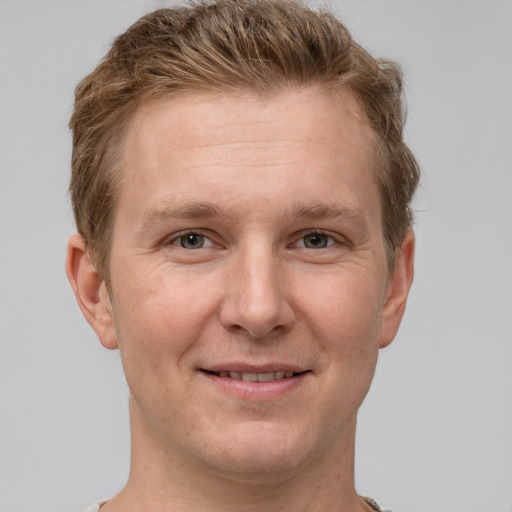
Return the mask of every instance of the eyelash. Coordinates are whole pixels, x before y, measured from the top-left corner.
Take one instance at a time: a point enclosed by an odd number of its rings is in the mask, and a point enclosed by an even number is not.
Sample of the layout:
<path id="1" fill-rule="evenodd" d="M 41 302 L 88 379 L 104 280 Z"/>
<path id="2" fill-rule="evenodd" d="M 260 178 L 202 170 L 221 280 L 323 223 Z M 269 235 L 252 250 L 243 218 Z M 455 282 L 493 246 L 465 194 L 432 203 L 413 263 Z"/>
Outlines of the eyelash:
<path id="1" fill-rule="evenodd" d="M 301 248 L 310 249 L 325 249 L 332 246 L 340 243 L 340 241 L 335 237 L 323 231 L 319 230 L 311 230 L 306 233 L 302 234 L 300 238 L 292 245 L 296 245 L 300 242 L 304 242 L 304 245 L 301 246 Z M 305 244 L 305 239 L 308 237 L 313 237 L 315 236 L 322 237 L 326 238 L 327 245 L 323 247 L 307 247 Z"/>
<path id="2" fill-rule="evenodd" d="M 216 245 L 214 241 L 211 238 L 197 230 L 188 230 L 188 231 L 180 233 L 164 241 L 163 245 L 174 245 L 182 248 L 186 250 L 192 250 L 205 249 Z M 312 231 L 303 232 L 299 238 L 288 247 L 297 246 L 301 241 L 304 245 L 298 246 L 303 249 L 325 249 L 341 243 L 339 239 L 321 230 L 310 230 Z M 204 245 L 196 248 L 189 247 L 191 248 L 184 247 L 182 240 L 186 237 L 192 237 L 190 236 L 201 237 L 207 242 L 206 248 Z M 307 247 L 305 241 L 306 237 L 315 237 L 313 236 L 326 237 L 326 245 L 322 247 Z"/>
<path id="3" fill-rule="evenodd" d="M 163 245 L 175 245 L 184 249 L 191 250 L 195 250 L 203 248 L 207 248 L 216 245 L 214 241 L 211 238 L 197 230 L 188 230 L 188 231 L 180 233 L 169 238 L 165 240 Z M 206 247 L 202 246 L 197 248 L 187 248 L 182 245 L 181 241 L 187 237 L 191 237 L 193 236 L 198 237 L 202 237 L 204 241 L 209 241 Z"/>

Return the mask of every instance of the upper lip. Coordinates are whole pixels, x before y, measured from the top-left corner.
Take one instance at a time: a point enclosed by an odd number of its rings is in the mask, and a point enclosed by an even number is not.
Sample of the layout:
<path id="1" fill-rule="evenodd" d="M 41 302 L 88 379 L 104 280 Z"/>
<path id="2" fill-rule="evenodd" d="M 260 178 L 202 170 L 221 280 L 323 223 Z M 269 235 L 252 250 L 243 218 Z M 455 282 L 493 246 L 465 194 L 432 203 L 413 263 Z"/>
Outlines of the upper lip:
<path id="1" fill-rule="evenodd" d="M 267 373 L 281 371 L 288 372 L 301 373 L 309 369 L 301 366 L 285 363 L 275 362 L 258 365 L 239 362 L 227 362 L 225 363 L 218 363 L 201 367 L 200 369 L 212 372 L 233 371 L 251 373 Z"/>

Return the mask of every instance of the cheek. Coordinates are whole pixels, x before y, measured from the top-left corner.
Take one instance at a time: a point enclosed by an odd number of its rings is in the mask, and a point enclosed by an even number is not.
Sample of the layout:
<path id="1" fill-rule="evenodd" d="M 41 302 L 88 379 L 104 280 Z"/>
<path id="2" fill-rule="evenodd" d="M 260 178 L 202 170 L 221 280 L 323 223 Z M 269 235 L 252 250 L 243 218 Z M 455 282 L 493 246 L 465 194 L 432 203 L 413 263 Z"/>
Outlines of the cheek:
<path id="1" fill-rule="evenodd" d="M 144 364 L 154 371 L 165 365 L 166 367 L 178 365 L 181 359 L 197 340 L 214 313 L 218 297 L 211 290 L 219 290 L 211 277 L 189 279 L 190 276 L 181 273 L 175 269 L 164 271 L 160 268 L 151 269 L 146 266 L 141 272 L 131 271 L 124 274 L 134 276 L 123 282 L 117 289 L 114 305 L 114 314 L 121 353 L 128 373 L 130 364 L 136 365 L 139 371 Z"/>
<path id="2" fill-rule="evenodd" d="M 352 353 L 356 356 L 378 348 L 378 344 L 381 322 L 381 300 L 379 290 L 371 280 L 366 280 L 356 273 L 348 273 L 343 278 L 331 279 L 321 287 L 312 288 L 303 305 L 303 309 L 309 317 L 309 323 L 315 331 L 315 336 L 327 351 L 334 355 L 339 352 L 340 357 L 344 357 Z"/>
<path id="3" fill-rule="evenodd" d="M 332 278 L 321 287 L 316 288 L 314 293 L 309 293 L 308 303 L 304 305 L 304 311 L 308 310 L 307 324 L 312 331 L 311 338 L 316 340 L 320 351 L 318 376 L 320 385 L 323 391 L 317 401 L 320 425 L 328 426 L 328 432 L 325 436 L 326 443 L 333 442 L 354 418 L 371 385 L 377 360 L 380 328 L 380 299 L 375 287 L 375 281 L 361 279 L 354 273 L 350 273 L 350 277 L 346 275 L 337 279 Z"/>
<path id="4" fill-rule="evenodd" d="M 310 294 L 308 307 L 309 313 L 309 326 L 314 330 L 312 334 L 320 346 L 326 388 L 330 390 L 326 399 L 342 414 L 358 407 L 369 389 L 374 373 L 377 360 L 381 325 L 381 297 L 374 280 L 361 278 L 361 274 L 350 273 L 337 280 L 333 279 L 314 294 Z"/>

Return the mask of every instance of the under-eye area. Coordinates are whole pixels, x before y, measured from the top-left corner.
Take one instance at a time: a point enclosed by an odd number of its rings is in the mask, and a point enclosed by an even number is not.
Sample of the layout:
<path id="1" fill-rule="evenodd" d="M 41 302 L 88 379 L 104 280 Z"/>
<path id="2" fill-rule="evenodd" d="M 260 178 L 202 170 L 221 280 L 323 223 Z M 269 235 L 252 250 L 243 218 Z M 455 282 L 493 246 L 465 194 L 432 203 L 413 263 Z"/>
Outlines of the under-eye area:
<path id="1" fill-rule="evenodd" d="M 309 370 L 300 372 L 286 371 L 263 372 L 259 373 L 236 371 L 218 371 L 218 372 L 202 369 L 203 372 L 217 377 L 228 378 L 249 382 L 266 382 L 296 377 L 309 372 Z"/>

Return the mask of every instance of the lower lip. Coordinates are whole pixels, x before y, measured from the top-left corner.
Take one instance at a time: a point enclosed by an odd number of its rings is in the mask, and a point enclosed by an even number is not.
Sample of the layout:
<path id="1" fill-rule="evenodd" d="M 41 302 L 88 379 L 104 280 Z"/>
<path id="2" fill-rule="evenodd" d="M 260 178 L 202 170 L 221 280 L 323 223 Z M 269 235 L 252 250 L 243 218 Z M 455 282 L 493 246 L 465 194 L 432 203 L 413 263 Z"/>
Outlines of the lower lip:
<path id="1" fill-rule="evenodd" d="M 265 382 L 248 382 L 227 377 L 222 377 L 204 372 L 200 373 L 223 391 L 244 399 L 253 400 L 271 400 L 282 396 L 296 389 L 304 380 L 308 376 L 310 372 L 305 372 L 290 378 L 286 378 Z"/>

